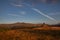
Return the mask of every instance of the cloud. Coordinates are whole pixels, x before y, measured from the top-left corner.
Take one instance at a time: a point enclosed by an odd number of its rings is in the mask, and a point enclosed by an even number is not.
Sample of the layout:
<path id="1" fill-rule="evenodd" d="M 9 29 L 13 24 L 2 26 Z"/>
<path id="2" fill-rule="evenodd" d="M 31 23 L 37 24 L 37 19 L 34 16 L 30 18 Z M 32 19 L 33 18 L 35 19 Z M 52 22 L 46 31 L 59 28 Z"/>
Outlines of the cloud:
<path id="1" fill-rule="evenodd" d="M 27 13 L 25 11 L 21 11 L 20 13 L 21 15 L 25 15 Z"/>
<path id="2" fill-rule="evenodd" d="M 20 15 L 14 14 L 7 14 L 10 16 L 18 17 Z"/>
<path id="3" fill-rule="evenodd" d="M 23 7 L 22 1 L 24 0 L 11 0 L 10 3 L 12 6 L 21 7 Z"/>
<path id="4" fill-rule="evenodd" d="M 53 18 L 43 13 L 39 10 L 34 8 L 32 8 L 33 10 L 46 17 L 56 22 L 57 21 Z"/>
<path id="5" fill-rule="evenodd" d="M 28 4 L 29 5 L 25 4 L 26 5 L 31 7 L 32 9 L 33 10 L 46 17 L 56 22 L 56 19 L 52 18 L 52 17 L 45 14 L 39 10 L 33 7 L 32 7 Z"/>
<path id="6" fill-rule="evenodd" d="M 21 4 L 17 4 L 11 3 L 11 5 L 18 7 L 23 7 L 23 5 Z"/>
<path id="7" fill-rule="evenodd" d="M 19 14 L 8 14 L 8 16 L 16 17 L 20 18 L 19 17 L 21 18 L 25 17 L 23 15 L 27 14 L 25 13 L 21 13 Z"/>
<path id="8" fill-rule="evenodd" d="M 60 15 L 60 12 L 56 12 L 52 13 L 47 14 L 49 15 L 56 16 Z"/>
<path id="9" fill-rule="evenodd" d="M 41 3 L 48 3 L 46 4 L 51 3 L 53 4 L 54 2 L 54 4 L 60 2 L 60 0 L 13 0 L 12 3 L 14 4 L 11 4 L 18 7 L 22 7 L 23 6 L 22 3 L 28 3 L 28 2 L 34 6 L 35 5 Z"/>

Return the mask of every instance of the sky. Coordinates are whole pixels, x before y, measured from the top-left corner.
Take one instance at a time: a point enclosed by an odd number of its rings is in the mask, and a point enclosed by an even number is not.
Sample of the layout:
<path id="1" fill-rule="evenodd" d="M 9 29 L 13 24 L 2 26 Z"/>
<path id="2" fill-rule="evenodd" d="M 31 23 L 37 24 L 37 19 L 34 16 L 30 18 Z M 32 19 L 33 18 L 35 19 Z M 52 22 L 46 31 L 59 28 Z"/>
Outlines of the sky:
<path id="1" fill-rule="evenodd" d="M 21 22 L 32 23 L 44 23 L 44 22 L 48 24 L 55 24 L 60 22 L 60 0 L 0 0 L 0 24 L 9 23 Z"/>

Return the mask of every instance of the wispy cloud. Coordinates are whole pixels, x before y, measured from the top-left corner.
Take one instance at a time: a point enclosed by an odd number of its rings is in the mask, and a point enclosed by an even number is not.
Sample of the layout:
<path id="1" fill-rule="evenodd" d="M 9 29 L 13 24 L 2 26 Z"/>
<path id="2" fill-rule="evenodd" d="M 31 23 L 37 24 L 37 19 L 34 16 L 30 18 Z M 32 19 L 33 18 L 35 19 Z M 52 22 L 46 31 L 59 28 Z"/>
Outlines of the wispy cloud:
<path id="1" fill-rule="evenodd" d="M 54 12 L 50 13 L 47 15 L 56 16 L 60 15 L 60 12 L 55 12 L 53 13 Z"/>
<path id="2" fill-rule="evenodd" d="M 25 15 L 27 13 L 25 11 L 21 11 L 20 13 L 21 15 Z"/>
<path id="3" fill-rule="evenodd" d="M 7 14 L 10 16 L 18 17 L 20 15 L 14 14 Z"/>
<path id="4" fill-rule="evenodd" d="M 53 4 L 54 2 L 54 4 L 60 2 L 60 0 L 13 0 L 12 5 L 19 7 L 22 7 L 23 6 L 22 3 L 30 2 L 33 6 L 34 5 L 41 3 L 48 3 L 46 4 L 51 3 Z"/>
<path id="5" fill-rule="evenodd" d="M 11 3 L 11 5 L 18 7 L 23 7 L 23 5 L 21 4 L 17 4 Z"/>
<path id="6" fill-rule="evenodd" d="M 21 13 L 19 14 L 8 14 L 8 16 L 16 17 L 20 18 L 18 17 L 23 18 L 25 14 L 26 13 Z"/>
<path id="7" fill-rule="evenodd" d="M 57 21 L 55 19 L 43 13 L 39 10 L 34 8 L 32 8 L 33 10 L 46 17 L 54 21 Z"/>
<path id="8" fill-rule="evenodd" d="M 35 8 L 34 8 L 30 5 L 28 4 L 24 4 L 31 7 L 32 9 L 33 10 L 46 17 L 54 21 L 57 21 L 55 19 L 45 14 L 39 10 Z"/>

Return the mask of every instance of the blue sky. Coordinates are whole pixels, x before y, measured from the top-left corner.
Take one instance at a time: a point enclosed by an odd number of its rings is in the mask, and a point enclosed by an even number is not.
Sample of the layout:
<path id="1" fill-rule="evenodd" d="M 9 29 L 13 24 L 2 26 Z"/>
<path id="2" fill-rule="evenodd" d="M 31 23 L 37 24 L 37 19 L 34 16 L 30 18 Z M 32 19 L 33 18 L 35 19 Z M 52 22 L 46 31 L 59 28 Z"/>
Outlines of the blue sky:
<path id="1" fill-rule="evenodd" d="M 0 24 L 5 23 L 9 23 L 22 22 L 35 23 L 43 23 L 44 22 L 50 24 L 54 24 L 60 22 L 60 0 L 56 1 L 58 0 L 34 0 L 36 1 L 32 0 L 0 0 Z M 33 10 L 36 9 L 38 10 Z M 32 9 L 33 8 L 35 9 Z M 39 12 L 38 13 L 38 11 L 39 11 Z M 40 12 L 42 13 L 39 13 Z M 55 20 L 57 21 L 54 21 Z"/>

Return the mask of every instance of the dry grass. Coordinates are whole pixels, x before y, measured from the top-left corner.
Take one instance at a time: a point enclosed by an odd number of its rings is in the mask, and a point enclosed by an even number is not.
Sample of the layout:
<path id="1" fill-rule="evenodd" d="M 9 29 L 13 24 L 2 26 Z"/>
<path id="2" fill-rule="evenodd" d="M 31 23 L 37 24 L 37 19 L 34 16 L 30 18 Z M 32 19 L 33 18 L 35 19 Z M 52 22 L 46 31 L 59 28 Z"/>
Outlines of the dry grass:
<path id="1" fill-rule="evenodd" d="M 36 24 L 31 24 L 27 23 L 29 24 L 21 23 L 16 23 L 18 24 L 14 23 L 16 24 L 0 24 L 0 40 L 60 40 L 60 28 L 58 27 L 59 28 L 54 27 L 56 28 L 52 27 L 49 27 L 49 26 L 45 24 L 46 25 Z M 41 28 L 41 26 L 42 26 L 42 27 Z M 12 28 L 13 28 L 13 29 L 12 30 Z"/>
<path id="2" fill-rule="evenodd" d="M 60 40 L 60 35 L 59 34 L 60 32 L 57 31 L 53 32 L 55 31 L 44 31 L 32 30 L 29 31 L 25 30 L 21 30 L 17 29 L 19 30 L 10 30 L 2 32 L 0 32 L 0 40 Z M 55 32 L 56 32 L 56 33 L 55 34 Z M 57 32 L 58 32 L 58 33 L 57 34 Z"/>

